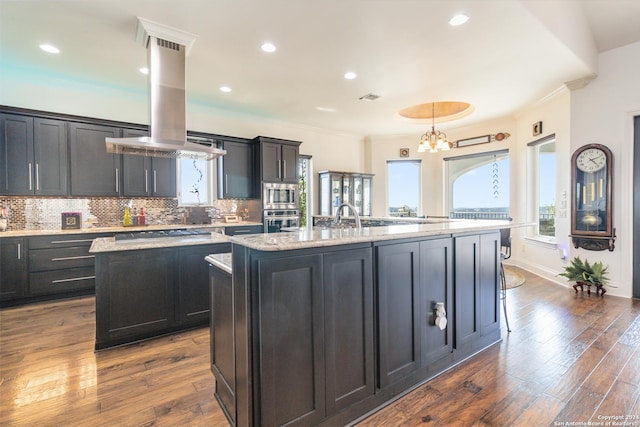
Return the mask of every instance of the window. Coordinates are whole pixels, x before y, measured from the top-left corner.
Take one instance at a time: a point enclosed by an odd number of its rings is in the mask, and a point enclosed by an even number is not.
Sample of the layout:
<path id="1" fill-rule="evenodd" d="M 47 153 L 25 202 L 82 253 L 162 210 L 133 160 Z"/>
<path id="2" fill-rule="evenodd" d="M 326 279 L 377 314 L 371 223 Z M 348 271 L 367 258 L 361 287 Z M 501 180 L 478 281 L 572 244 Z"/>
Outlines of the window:
<path id="1" fill-rule="evenodd" d="M 313 196 L 312 192 L 313 184 L 311 180 L 312 162 L 311 156 L 304 155 L 300 155 L 299 160 L 299 207 L 300 227 L 304 227 L 308 224 L 312 224 L 311 215 L 313 208 L 312 204 Z"/>
<path id="2" fill-rule="evenodd" d="M 510 202 L 509 198 L 510 192 L 510 186 L 509 175 L 510 171 L 508 150 L 498 150 L 500 151 L 445 158 L 447 174 L 449 216 L 453 218 L 484 219 L 508 219 Z"/>
<path id="3" fill-rule="evenodd" d="M 200 205 L 211 206 L 213 198 L 212 190 L 213 186 L 212 182 L 214 162 L 204 160 L 178 159 L 178 202 L 180 206 L 187 206 Z"/>
<path id="4" fill-rule="evenodd" d="M 532 177 L 531 181 L 535 187 L 532 193 L 534 210 L 533 215 L 538 224 L 538 228 L 537 235 L 555 238 L 555 205 L 556 183 L 556 167 L 555 134 L 527 144 L 532 165 L 531 169 Z"/>
<path id="5" fill-rule="evenodd" d="M 389 216 L 396 216 L 417 217 L 420 205 L 420 185 L 421 181 L 420 174 L 421 160 L 402 160 L 400 161 L 387 161 L 387 175 L 388 179 L 387 204 Z"/>

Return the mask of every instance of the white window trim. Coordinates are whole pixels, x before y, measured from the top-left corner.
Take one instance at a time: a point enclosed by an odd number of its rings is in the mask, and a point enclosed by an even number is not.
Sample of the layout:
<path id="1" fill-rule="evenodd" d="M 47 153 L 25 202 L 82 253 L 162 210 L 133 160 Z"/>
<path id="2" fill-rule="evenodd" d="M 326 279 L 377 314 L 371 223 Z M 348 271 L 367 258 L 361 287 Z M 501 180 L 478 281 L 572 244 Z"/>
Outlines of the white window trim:
<path id="1" fill-rule="evenodd" d="M 555 134 L 550 134 L 527 144 L 527 163 L 528 171 L 527 176 L 528 180 L 527 193 L 527 221 L 535 223 L 535 227 L 528 227 L 527 234 L 524 239 L 539 246 L 555 249 L 557 248 L 557 236 L 547 236 L 539 234 L 539 223 L 540 219 L 539 214 L 540 203 L 538 183 L 539 181 L 538 147 L 543 144 L 557 140 Z"/>

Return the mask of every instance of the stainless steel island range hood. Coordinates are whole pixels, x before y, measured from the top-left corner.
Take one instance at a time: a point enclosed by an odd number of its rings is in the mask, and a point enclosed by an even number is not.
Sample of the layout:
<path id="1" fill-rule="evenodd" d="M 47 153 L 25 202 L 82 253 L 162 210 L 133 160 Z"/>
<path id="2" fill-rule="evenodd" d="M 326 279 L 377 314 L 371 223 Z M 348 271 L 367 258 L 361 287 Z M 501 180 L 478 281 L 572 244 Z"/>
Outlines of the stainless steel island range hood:
<path id="1" fill-rule="evenodd" d="M 106 138 L 106 152 L 158 157 L 184 158 L 209 160 L 225 155 L 226 151 L 217 148 L 215 142 L 204 141 L 200 139 L 188 140 L 186 133 L 185 58 L 187 49 L 195 39 L 194 35 L 149 21 L 138 16 L 137 40 L 147 48 L 149 75 L 149 111 L 150 137 L 118 138 Z"/>

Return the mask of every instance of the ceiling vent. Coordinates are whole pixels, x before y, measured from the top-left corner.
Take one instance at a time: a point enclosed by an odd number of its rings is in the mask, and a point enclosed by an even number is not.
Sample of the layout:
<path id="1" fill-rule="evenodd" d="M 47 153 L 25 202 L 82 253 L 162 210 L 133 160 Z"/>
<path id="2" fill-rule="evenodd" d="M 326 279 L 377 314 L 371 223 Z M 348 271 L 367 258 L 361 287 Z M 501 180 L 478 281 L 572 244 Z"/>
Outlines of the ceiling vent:
<path id="1" fill-rule="evenodd" d="M 372 93 L 367 93 L 369 94 L 364 95 L 359 98 L 361 100 L 370 101 L 374 101 L 381 97 L 380 96 Z"/>

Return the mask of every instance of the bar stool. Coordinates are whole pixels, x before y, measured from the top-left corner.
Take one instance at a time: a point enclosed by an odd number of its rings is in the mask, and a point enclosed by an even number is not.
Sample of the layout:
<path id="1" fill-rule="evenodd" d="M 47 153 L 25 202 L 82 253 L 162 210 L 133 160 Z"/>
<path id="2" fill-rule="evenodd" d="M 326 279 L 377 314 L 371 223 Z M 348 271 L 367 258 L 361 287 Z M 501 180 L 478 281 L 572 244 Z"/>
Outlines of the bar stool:
<path id="1" fill-rule="evenodd" d="M 505 319 L 506 324 L 508 332 L 511 332 L 508 319 L 506 303 L 506 278 L 503 264 L 505 260 L 510 258 L 511 254 L 511 228 L 506 228 L 504 229 L 500 229 L 501 239 L 501 250 L 500 257 L 501 255 L 500 270 L 500 298 L 502 302 Z"/>

